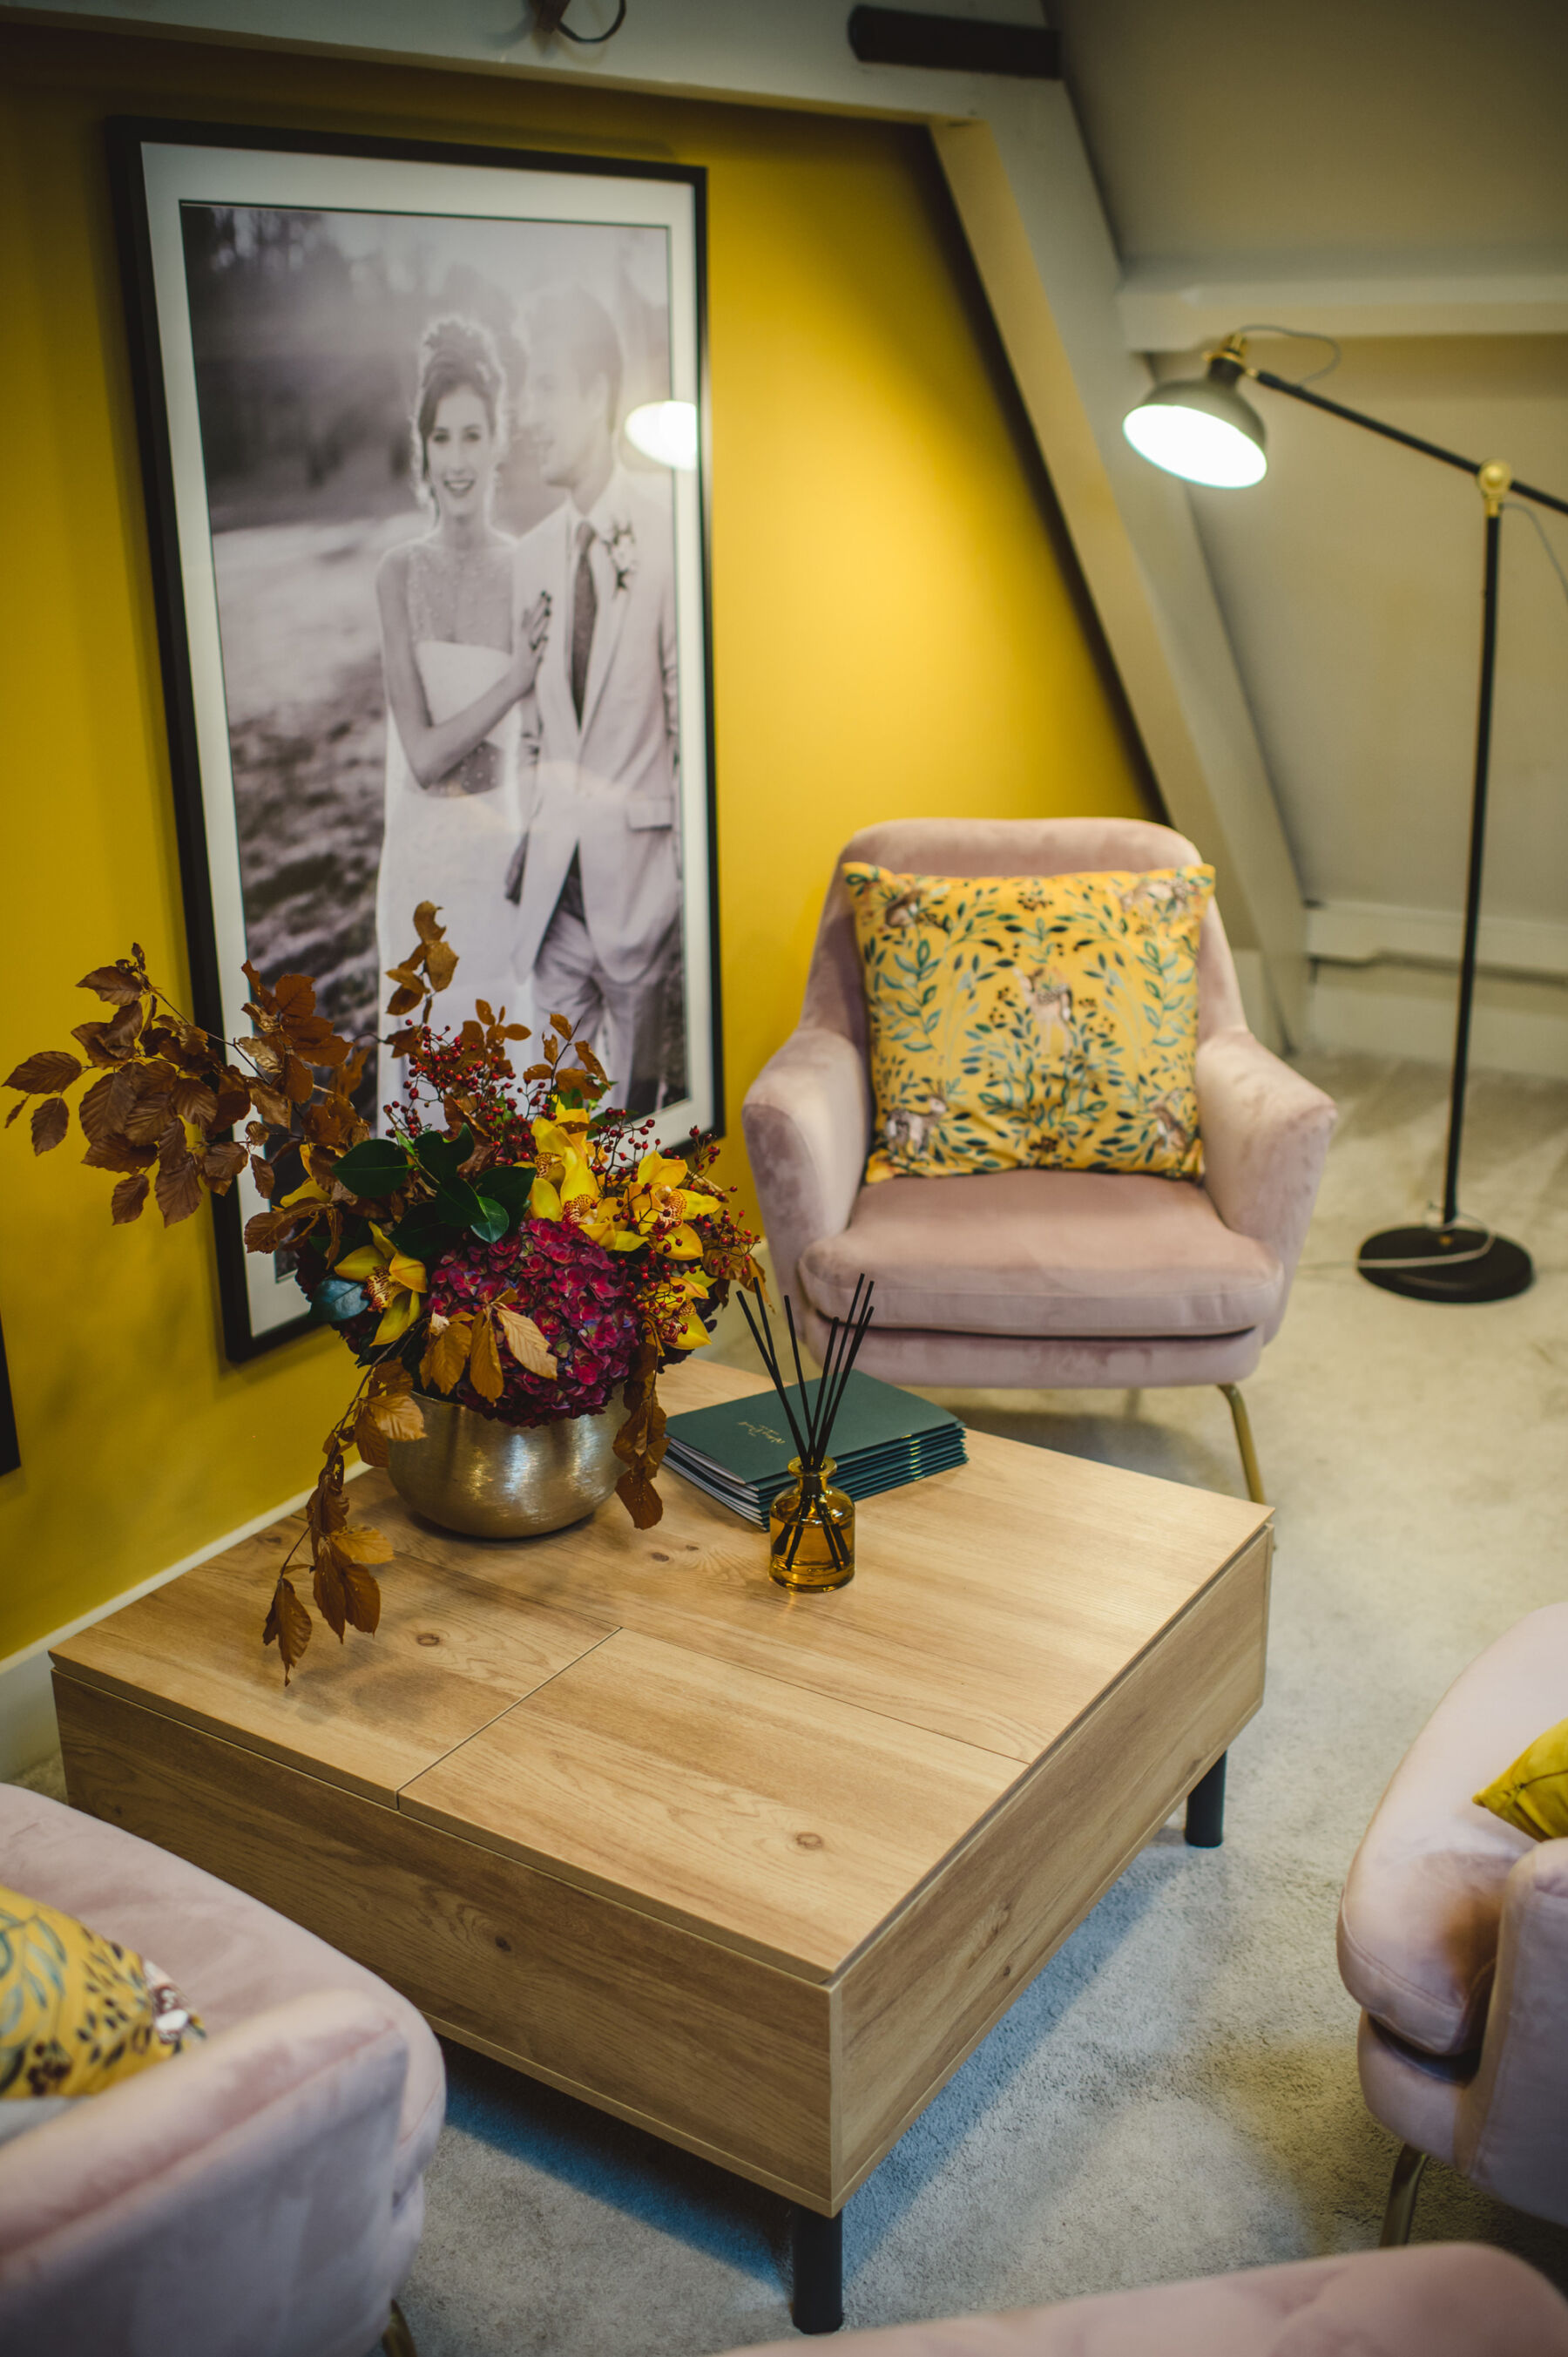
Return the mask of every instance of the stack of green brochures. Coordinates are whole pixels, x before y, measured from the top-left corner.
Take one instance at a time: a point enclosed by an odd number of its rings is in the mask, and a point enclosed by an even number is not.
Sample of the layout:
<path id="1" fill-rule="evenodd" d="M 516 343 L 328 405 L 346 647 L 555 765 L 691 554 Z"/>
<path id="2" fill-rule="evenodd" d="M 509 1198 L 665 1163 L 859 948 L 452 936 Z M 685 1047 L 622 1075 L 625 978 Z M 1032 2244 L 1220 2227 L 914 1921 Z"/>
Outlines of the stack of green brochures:
<path id="1" fill-rule="evenodd" d="M 852 1370 L 832 1429 L 833 1484 L 859 1501 L 967 1461 L 963 1426 L 956 1417 L 904 1391 Z M 666 1463 L 713 1498 L 759 1525 L 766 1525 L 772 1500 L 791 1480 L 789 1468 L 796 1450 L 776 1394 L 770 1390 L 717 1406 L 678 1414 L 668 1421 Z M 797 1386 L 788 1394 L 797 1423 L 805 1428 Z M 814 1404 L 817 1383 L 806 1384 L 807 1400 Z"/>

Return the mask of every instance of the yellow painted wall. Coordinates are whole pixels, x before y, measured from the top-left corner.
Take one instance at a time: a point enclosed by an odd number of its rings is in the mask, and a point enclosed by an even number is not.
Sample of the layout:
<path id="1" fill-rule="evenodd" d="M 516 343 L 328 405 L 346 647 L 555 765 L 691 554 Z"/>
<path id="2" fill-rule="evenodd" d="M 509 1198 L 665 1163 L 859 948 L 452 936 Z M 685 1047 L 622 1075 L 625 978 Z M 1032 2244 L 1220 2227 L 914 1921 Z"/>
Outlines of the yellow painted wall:
<path id="1" fill-rule="evenodd" d="M 923 132 L 904 127 L 96 36 L 0 28 L 0 317 L 5 324 L 5 564 L 0 565 L 0 657 L 6 677 L 0 1071 L 94 1011 L 74 978 L 139 938 L 155 971 L 185 985 L 183 931 L 145 529 L 100 124 L 115 111 L 478 140 L 693 161 L 709 167 L 718 809 L 726 1066 L 732 1130 L 747 1082 L 791 1027 L 832 854 L 857 826 L 897 814 L 1146 812 L 1147 791 L 1015 408 Z M 306 1486 L 348 1372 L 338 1344 L 315 1337 L 237 1370 L 220 1352 L 212 1236 L 203 1217 L 166 1236 L 153 1219 L 112 1232 L 103 1175 L 81 1170 L 70 1146 L 35 1163 L 21 1123 L 0 1141 L 0 1305 L 25 1458 L 0 1484 L 0 1659 Z"/>

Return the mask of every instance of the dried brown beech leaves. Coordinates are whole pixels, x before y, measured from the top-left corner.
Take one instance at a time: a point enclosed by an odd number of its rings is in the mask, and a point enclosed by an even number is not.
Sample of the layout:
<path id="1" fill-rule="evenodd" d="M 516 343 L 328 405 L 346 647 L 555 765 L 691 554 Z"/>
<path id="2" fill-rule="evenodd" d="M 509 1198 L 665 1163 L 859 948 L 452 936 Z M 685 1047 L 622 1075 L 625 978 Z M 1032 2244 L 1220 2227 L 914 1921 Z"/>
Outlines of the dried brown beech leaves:
<path id="1" fill-rule="evenodd" d="M 38 1156 L 61 1143 L 69 1128 L 70 1112 L 64 1097 L 55 1096 L 47 1099 L 37 1106 L 32 1113 L 30 1125 L 34 1154 Z"/>
<path id="2" fill-rule="evenodd" d="M 387 970 L 386 978 L 395 985 L 387 1006 L 389 1016 L 404 1016 L 424 1002 L 424 1019 L 428 1018 L 430 996 L 450 986 L 458 963 L 457 954 L 445 940 L 446 930 L 438 921 L 437 905 L 424 900 L 414 909 L 415 945 L 397 967 Z M 393 1053 L 404 1054 L 413 1033 L 399 1032 L 393 1039 Z"/>
<path id="3" fill-rule="evenodd" d="M 542 1060 L 528 1068 L 521 1076 L 526 1082 L 549 1082 L 561 1096 L 595 1099 L 607 1087 L 607 1076 L 602 1064 L 585 1040 L 574 1039 L 572 1024 L 562 1015 L 553 1015 L 550 1019 L 552 1028 L 539 1041 Z M 568 1046 L 575 1050 L 575 1061 L 569 1065 L 561 1063 Z"/>
<path id="4" fill-rule="evenodd" d="M 557 1361 L 549 1349 L 543 1335 L 533 1319 L 502 1303 L 497 1306 L 496 1315 L 511 1354 L 527 1372 L 546 1379 L 553 1378 L 557 1372 Z"/>
<path id="5" fill-rule="evenodd" d="M 449 1394 L 466 1373 L 481 1398 L 492 1404 L 500 1399 L 505 1379 L 499 1351 L 501 1340 L 517 1361 L 528 1372 L 548 1378 L 555 1375 L 558 1364 L 536 1322 L 515 1308 L 516 1294 L 510 1289 L 477 1311 L 462 1311 L 448 1318 L 434 1312 L 429 1319 L 428 1340 L 420 1368 L 420 1383 L 443 1394 Z"/>
<path id="6" fill-rule="evenodd" d="M 70 1110 L 63 1092 L 90 1072 L 95 1075 L 76 1103 L 86 1167 L 113 1173 L 111 1221 L 124 1225 L 138 1219 L 150 1195 L 168 1227 L 190 1218 L 207 1194 L 224 1195 L 247 1164 L 247 1150 L 225 1134 L 251 1115 L 250 1143 L 263 1149 L 276 1129 L 296 1135 L 308 1150 L 326 1142 L 340 1148 L 367 1134 L 350 1102 L 365 1060 L 317 1013 L 315 985 L 303 976 L 287 975 L 271 991 L 249 965 L 254 1035 L 234 1048 L 246 1063 L 231 1061 L 230 1047 L 179 1013 L 149 977 L 138 945 L 130 956 L 91 971 L 80 984 L 114 1011 L 74 1030 L 86 1060 L 59 1049 L 37 1051 L 14 1068 L 5 1084 L 22 1092 L 6 1125 L 35 1098 L 29 1125 L 35 1154 L 49 1152 L 68 1135 Z M 292 1241 L 309 1227 L 320 1206 L 280 1218 L 281 1242 Z M 333 1086 L 323 1092 L 314 1076 L 320 1068 L 333 1074 Z"/>
<path id="7" fill-rule="evenodd" d="M 290 1682 L 292 1672 L 309 1643 L 313 1624 L 292 1583 L 286 1576 L 279 1577 L 263 1629 L 263 1644 L 277 1643 L 284 1666 L 285 1685 Z"/>
<path id="8" fill-rule="evenodd" d="M 451 1392 L 465 1372 L 472 1350 L 475 1321 L 470 1314 L 461 1313 L 448 1319 L 433 1313 L 429 1322 L 429 1338 L 420 1368 L 420 1383 L 445 1394 Z"/>
<path id="9" fill-rule="evenodd" d="M 625 1390 L 625 1402 L 630 1413 L 614 1443 L 615 1453 L 628 1467 L 617 1483 L 617 1491 L 637 1529 L 650 1528 L 661 1519 L 663 1507 L 654 1481 L 664 1455 L 666 1417 L 657 1396 L 658 1351 L 653 1343 L 646 1339 Z"/>
<path id="10" fill-rule="evenodd" d="M 135 1173 L 123 1178 L 113 1190 L 111 1200 L 113 1224 L 122 1224 L 134 1221 L 139 1216 L 146 1199 L 149 1181 L 144 1173 Z"/>
<path id="11" fill-rule="evenodd" d="M 277 1185 L 272 1157 L 283 1146 L 297 1150 L 307 1172 L 306 1200 L 269 1208 L 247 1223 L 251 1248 L 274 1251 L 326 1222 L 329 1252 L 337 1251 L 348 1190 L 332 1183 L 337 1157 L 369 1134 L 352 1102 L 373 1043 L 356 1048 L 317 1011 L 316 985 L 306 977 L 289 974 L 270 988 L 248 963 L 250 1038 L 227 1043 L 184 1017 L 150 978 L 139 945 L 128 956 L 91 971 L 81 983 L 111 1011 L 74 1029 L 81 1053 L 43 1049 L 16 1064 L 5 1084 L 20 1092 L 6 1126 L 29 1106 L 34 1152 L 47 1154 L 65 1140 L 71 1117 L 65 1092 L 87 1079 L 76 1105 L 87 1167 L 114 1174 L 110 1217 L 116 1226 L 134 1222 L 151 1198 L 168 1227 L 190 1218 L 206 1195 L 225 1195 L 250 1162 L 260 1191 L 270 1201 Z M 392 1554 L 379 1532 L 349 1530 L 342 1495 L 345 1450 L 357 1440 L 369 1461 L 384 1463 L 387 1440 L 418 1438 L 424 1428 L 408 1371 L 396 1362 L 370 1369 L 347 1416 L 328 1437 L 325 1467 L 307 1512 L 315 1601 L 330 1627 L 374 1631 L 381 1596 L 369 1566 Z M 278 1643 L 287 1680 L 310 1639 L 311 1615 L 286 1576 L 280 1578 L 266 1622 L 265 1641 Z M 442 950 L 439 926 L 423 953 Z M 449 975 L 449 950 L 435 961 Z M 227 1134 L 245 1124 L 245 1144 Z"/>
<path id="12" fill-rule="evenodd" d="M 383 1534 L 371 1526 L 349 1527 L 346 1496 L 346 1449 L 356 1441 L 369 1462 L 385 1464 L 387 1438 L 416 1438 L 424 1433 L 423 1416 L 412 1396 L 412 1378 L 400 1363 L 389 1359 L 368 1370 L 347 1413 L 332 1429 L 324 1446 L 324 1467 L 306 1508 L 306 1524 L 312 1557 L 312 1598 L 322 1618 L 341 1641 L 347 1626 L 372 1635 L 380 1622 L 381 1591 L 370 1566 L 392 1559 L 393 1548 Z M 310 1641 L 313 1623 L 287 1573 L 292 1549 L 277 1580 L 263 1631 L 263 1644 L 278 1643 L 286 1685 Z"/>
<path id="13" fill-rule="evenodd" d="M 382 1468 L 388 1463 L 388 1442 L 419 1440 L 426 1431 L 423 1412 L 413 1395 L 413 1377 L 401 1363 L 394 1361 L 374 1370 L 353 1426 L 353 1437 L 362 1460 L 371 1465 Z"/>
<path id="14" fill-rule="evenodd" d="M 83 1068 L 76 1058 L 64 1051 L 44 1050 L 28 1057 L 11 1072 L 5 1085 L 31 1093 L 57 1091 L 68 1086 L 81 1075 Z"/>

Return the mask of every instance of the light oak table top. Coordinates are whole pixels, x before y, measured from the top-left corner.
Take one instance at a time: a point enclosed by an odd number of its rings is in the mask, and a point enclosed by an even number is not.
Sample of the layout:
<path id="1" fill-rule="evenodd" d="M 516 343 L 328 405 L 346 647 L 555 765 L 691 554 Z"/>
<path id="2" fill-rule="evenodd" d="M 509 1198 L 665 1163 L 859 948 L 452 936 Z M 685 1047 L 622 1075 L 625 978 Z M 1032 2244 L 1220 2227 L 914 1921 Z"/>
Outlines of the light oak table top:
<path id="1" fill-rule="evenodd" d="M 54 1653 L 72 1797 L 224 1872 L 383 1970 L 451 2032 L 826 2210 L 835 2208 L 1255 1708 L 1262 1688 L 1270 1531 L 1266 1508 L 971 1432 L 968 1462 L 862 1506 L 854 1582 L 828 1595 L 789 1594 L 768 1578 L 766 1537 L 667 1471 L 662 1522 L 639 1534 L 615 1500 L 576 1529 L 526 1543 L 470 1541 L 416 1522 L 378 1472 L 351 1486 L 352 1514 L 392 1538 L 379 1634 L 338 1643 L 321 1624 L 288 1690 L 259 1632 L 280 1557 L 299 1534 L 295 1519 L 231 1549 L 64 1643 Z M 462 1947 L 443 1962 L 372 1932 L 282 1836 L 273 1863 L 263 1820 L 274 1790 L 280 1824 L 295 1810 L 397 1869 L 515 1898 L 524 1929 L 561 1908 L 606 1956 L 644 1951 L 645 1983 L 624 1996 L 650 2029 L 701 1966 L 741 2019 L 796 2018 L 779 1991 L 797 1989 L 801 2050 L 779 2069 L 822 2076 L 820 2120 L 772 2143 L 715 2093 L 710 2113 L 624 2062 L 596 2083 L 562 2009 L 522 2034 L 520 1996 L 481 1987 Z M 762 1379 L 697 1361 L 662 1383 L 670 1413 L 757 1392 Z M 233 1831 L 196 1792 L 234 1793 Z"/>

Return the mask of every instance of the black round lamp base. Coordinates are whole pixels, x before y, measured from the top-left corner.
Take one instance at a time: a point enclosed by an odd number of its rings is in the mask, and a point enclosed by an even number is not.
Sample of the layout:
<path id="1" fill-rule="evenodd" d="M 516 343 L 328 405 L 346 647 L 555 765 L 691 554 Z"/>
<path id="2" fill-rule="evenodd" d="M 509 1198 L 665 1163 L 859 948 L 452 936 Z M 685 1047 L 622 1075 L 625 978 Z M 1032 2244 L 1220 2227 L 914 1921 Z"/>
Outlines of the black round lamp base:
<path id="1" fill-rule="evenodd" d="M 1446 1303 L 1480 1303 L 1513 1297 L 1531 1286 L 1534 1271 L 1528 1251 L 1508 1239 L 1471 1226 L 1457 1224 L 1444 1228 L 1410 1226 L 1378 1232 L 1362 1243 L 1358 1258 L 1358 1272 L 1374 1286 L 1406 1297 Z"/>

